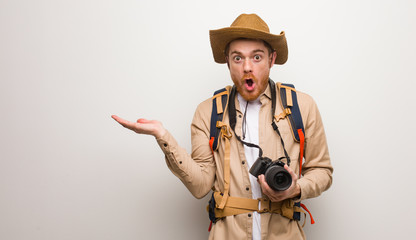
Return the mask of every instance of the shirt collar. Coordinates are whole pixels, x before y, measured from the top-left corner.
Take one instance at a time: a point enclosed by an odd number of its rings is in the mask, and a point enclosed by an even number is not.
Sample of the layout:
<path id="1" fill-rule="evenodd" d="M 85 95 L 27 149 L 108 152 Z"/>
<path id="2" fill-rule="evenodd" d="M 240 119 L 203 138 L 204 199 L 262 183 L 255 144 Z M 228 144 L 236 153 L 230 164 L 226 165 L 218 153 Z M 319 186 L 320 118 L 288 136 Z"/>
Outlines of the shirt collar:
<path id="1" fill-rule="evenodd" d="M 261 99 L 262 103 L 263 103 L 262 99 L 263 101 L 264 97 L 267 97 L 268 100 L 271 100 L 272 99 L 271 92 L 270 84 L 268 82 L 266 89 L 260 96 L 260 101 Z"/>

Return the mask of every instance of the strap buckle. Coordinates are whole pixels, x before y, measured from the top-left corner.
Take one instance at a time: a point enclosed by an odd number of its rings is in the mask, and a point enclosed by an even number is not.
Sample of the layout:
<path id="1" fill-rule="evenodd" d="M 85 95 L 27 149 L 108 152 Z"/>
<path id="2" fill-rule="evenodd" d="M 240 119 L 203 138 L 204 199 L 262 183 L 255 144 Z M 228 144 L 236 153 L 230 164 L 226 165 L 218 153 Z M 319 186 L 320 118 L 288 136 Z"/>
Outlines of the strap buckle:
<path id="1" fill-rule="evenodd" d="M 291 114 L 291 112 L 290 108 L 286 108 L 278 115 L 273 116 L 275 117 L 276 122 L 279 122 L 279 120 L 283 119 L 287 116 Z"/>
<path id="2" fill-rule="evenodd" d="M 261 208 L 256 212 L 260 213 L 271 212 L 271 204 L 270 200 L 262 198 L 259 198 L 257 199 L 260 206 L 259 208 Z"/>
<path id="3" fill-rule="evenodd" d="M 229 139 L 232 137 L 232 133 L 230 127 L 226 124 L 220 121 L 217 121 L 216 127 L 221 129 L 221 132 L 223 136 Z"/>

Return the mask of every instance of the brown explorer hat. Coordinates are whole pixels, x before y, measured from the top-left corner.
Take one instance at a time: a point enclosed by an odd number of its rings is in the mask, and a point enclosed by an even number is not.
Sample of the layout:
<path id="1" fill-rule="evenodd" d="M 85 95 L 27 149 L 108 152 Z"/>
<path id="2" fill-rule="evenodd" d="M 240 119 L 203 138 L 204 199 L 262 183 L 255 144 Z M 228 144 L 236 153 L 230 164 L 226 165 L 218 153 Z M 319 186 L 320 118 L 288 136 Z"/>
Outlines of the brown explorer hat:
<path id="1" fill-rule="evenodd" d="M 210 40 L 215 62 L 220 63 L 226 63 L 225 54 L 225 49 L 228 43 L 236 39 L 243 38 L 263 40 L 270 44 L 277 54 L 275 64 L 283 64 L 287 61 L 288 55 L 288 50 L 284 30 L 278 35 L 271 34 L 267 25 L 257 14 L 242 14 L 237 17 L 230 27 L 214 30 L 210 30 Z"/>

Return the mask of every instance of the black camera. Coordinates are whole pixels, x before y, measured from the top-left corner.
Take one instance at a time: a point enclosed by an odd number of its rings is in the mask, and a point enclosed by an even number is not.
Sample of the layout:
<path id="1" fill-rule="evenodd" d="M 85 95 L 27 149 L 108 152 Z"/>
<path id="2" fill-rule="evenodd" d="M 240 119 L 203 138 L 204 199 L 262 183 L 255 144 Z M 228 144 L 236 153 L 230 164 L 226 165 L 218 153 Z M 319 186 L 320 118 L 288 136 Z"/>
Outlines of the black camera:
<path id="1" fill-rule="evenodd" d="M 283 191 L 289 188 L 292 183 L 292 179 L 290 174 L 284 167 L 285 163 L 280 160 L 286 157 L 280 157 L 277 161 L 273 161 L 269 158 L 265 157 L 259 157 L 252 166 L 249 171 L 253 176 L 257 177 L 262 174 L 265 174 L 265 179 L 268 185 L 274 190 L 279 191 Z"/>

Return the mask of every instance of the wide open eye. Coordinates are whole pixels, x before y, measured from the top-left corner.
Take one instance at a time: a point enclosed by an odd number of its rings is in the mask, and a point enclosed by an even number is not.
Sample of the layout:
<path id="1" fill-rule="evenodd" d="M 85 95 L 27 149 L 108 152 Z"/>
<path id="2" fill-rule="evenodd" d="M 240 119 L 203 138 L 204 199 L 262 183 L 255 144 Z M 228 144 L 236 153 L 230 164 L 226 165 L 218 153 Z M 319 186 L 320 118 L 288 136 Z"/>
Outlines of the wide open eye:
<path id="1" fill-rule="evenodd" d="M 259 61 L 263 58 L 259 55 L 255 55 L 254 58 L 256 61 Z"/>
<path id="2" fill-rule="evenodd" d="M 239 62 L 243 59 L 241 57 L 237 55 L 237 56 L 234 57 L 234 61 Z"/>

